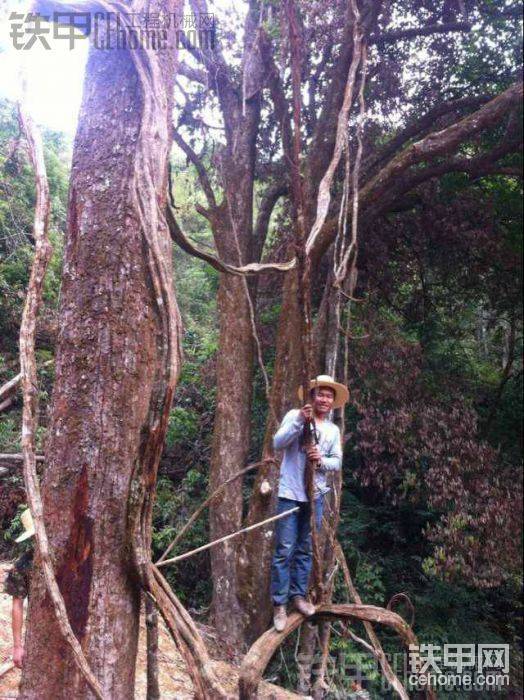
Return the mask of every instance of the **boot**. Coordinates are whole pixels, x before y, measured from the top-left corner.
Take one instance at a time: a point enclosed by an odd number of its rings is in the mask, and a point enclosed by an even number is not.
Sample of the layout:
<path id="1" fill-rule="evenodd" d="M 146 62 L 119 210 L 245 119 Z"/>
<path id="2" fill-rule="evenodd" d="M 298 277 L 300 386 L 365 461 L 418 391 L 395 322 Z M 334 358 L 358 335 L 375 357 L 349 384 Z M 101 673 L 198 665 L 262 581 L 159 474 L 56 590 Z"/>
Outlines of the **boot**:
<path id="1" fill-rule="evenodd" d="M 296 610 L 306 617 L 311 617 L 315 612 L 315 606 L 309 602 L 302 596 L 297 596 L 293 598 L 293 604 Z"/>
<path id="2" fill-rule="evenodd" d="M 282 632 L 286 626 L 287 620 L 287 614 L 285 605 L 274 606 L 274 612 L 273 621 L 276 632 Z"/>

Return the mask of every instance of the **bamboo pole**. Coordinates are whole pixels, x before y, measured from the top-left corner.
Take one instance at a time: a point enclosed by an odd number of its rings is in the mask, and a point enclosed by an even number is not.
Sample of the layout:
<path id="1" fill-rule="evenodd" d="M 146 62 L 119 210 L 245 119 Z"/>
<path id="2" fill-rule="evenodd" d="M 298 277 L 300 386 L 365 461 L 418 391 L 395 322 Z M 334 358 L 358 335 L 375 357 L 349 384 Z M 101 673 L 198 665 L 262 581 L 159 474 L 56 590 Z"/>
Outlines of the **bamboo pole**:
<path id="1" fill-rule="evenodd" d="M 160 561 L 155 565 L 159 567 L 185 559 L 195 554 L 206 550 L 216 545 L 231 539 L 241 534 L 252 530 L 274 521 L 278 520 L 290 514 L 299 510 L 298 506 L 282 513 L 249 526 L 213 541 L 175 557 L 161 561 Z"/>

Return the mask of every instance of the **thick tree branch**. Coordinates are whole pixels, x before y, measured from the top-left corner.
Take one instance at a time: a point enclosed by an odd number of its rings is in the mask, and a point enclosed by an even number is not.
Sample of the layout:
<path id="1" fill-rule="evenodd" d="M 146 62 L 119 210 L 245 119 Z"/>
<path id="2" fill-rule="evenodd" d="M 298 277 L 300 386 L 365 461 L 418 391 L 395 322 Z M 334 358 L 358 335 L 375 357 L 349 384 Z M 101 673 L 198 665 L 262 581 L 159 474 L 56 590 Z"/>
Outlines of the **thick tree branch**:
<path id="1" fill-rule="evenodd" d="M 412 144 L 394 157 L 372 178 L 360 189 L 360 200 L 363 218 L 376 215 L 384 211 L 403 192 L 408 192 L 407 186 L 400 188 L 395 186 L 411 167 L 444 155 L 451 156 L 461 144 L 482 131 L 498 124 L 506 114 L 519 106 L 522 101 L 522 83 L 516 83 L 471 114 L 444 129 L 430 134 L 421 140 Z M 325 222 L 318 234 L 314 245 L 311 250 L 312 262 L 318 261 L 333 241 L 337 231 L 337 222 L 334 216 Z M 443 164 L 438 164 L 432 171 L 426 170 L 426 176 L 433 177 L 448 171 Z M 423 181 L 418 173 L 413 173 L 412 187 Z M 394 196 L 388 196 L 388 188 L 394 188 Z M 462 161 L 462 165 L 467 165 L 467 161 Z M 454 162 L 458 167 L 459 161 Z"/>
<path id="2" fill-rule="evenodd" d="M 391 43 L 403 40 L 415 38 L 421 36 L 428 36 L 438 34 L 445 34 L 455 32 L 469 32 L 471 29 L 471 24 L 468 22 L 453 22 L 449 23 L 445 23 L 428 25 L 386 32 L 376 37 L 370 38 L 370 43 L 374 43 L 380 46 L 387 43 Z"/>
<path id="3" fill-rule="evenodd" d="M 253 232 L 254 244 L 253 248 L 254 252 L 254 257 L 257 261 L 261 259 L 262 252 L 267 236 L 270 221 L 274 208 L 280 197 L 285 196 L 289 190 L 288 184 L 284 181 L 277 181 L 268 187 L 261 201 L 258 212 Z"/>
<path id="4" fill-rule="evenodd" d="M 491 98 L 488 94 L 479 96 L 466 97 L 440 103 L 431 109 L 422 117 L 409 125 L 393 138 L 368 161 L 364 167 L 365 172 L 369 172 L 391 157 L 410 140 L 431 129 L 434 128 L 436 120 L 445 115 L 455 112 L 459 113 L 467 109 L 477 109 Z"/>
<path id="5" fill-rule="evenodd" d="M 243 266 L 234 266 L 224 262 L 214 255 L 201 250 L 195 247 L 184 234 L 177 221 L 174 215 L 172 207 L 168 205 L 166 209 L 166 217 L 171 237 L 185 252 L 208 263 L 217 270 L 221 272 L 238 276 L 255 275 L 259 273 L 271 271 L 285 272 L 293 268 L 296 264 L 294 259 L 284 263 L 250 263 Z"/>
<path id="6" fill-rule="evenodd" d="M 361 192 L 361 197 L 368 207 L 378 201 L 383 195 L 392 182 L 412 166 L 439 156 L 453 153 L 457 150 L 460 144 L 483 130 L 495 125 L 511 110 L 522 101 L 522 83 L 516 83 L 483 106 L 478 110 L 443 130 L 432 133 L 421 140 L 413 144 L 393 158 L 373 179 L 364 186 Z"/>
<path id="7" fill-rule="evenodd" d="M 277 66 L 274 61 L 273 52 L 270 38 L 264 33 L 261 45 L 262 55 L 267 74 L 267 82 L 275 110 L 275 114 L 280 127 L 284 157 L 289 167 L 292 162 L 292 133 L 288 103 L 280 78 L 280 74 Z"/>
<path id="8" fill-rule="evenodd" d="M 239 700 L 252 700 L 257 697 L 257 691 L 261 677 L 271 657 L 289 635 L 301 625 L 304 620 L 303 616 L 298 613 L 292 613 L 283 632 L 279 633 L 272 628 L 260 637 L 251 647 L 242 662 L 239 680 Z M 405 621 L 398 614 L 379 607 L 370 605 L 348 604 L 342 605 L 322 604 L 317 607 L 316 617 L 331 620 L 357 620 L 382 624 L 391 628 L 398 634 L 406 647 L 417 644 L 416 637 Z"/>
<path id="9" fill-rule="evenodd" d="M 462 172 L 474 179 L 490 175 L 503 175 L 511 177 L 522 177 L 522 168 L 517 165 L 502 165 L 497 162 L 501 159 L 523 147 L 521 134 L 512 134 L 503 139 L 499 144 L 489 151 L 470 158 L 457 156 L 447 159 L 440 163 L 416 170 L 398 181 L 381 203 L 380 211 L 384 211 L 389 208 L 391 204 L 418 186 L 431 179 L 453 172 Z"/>
<path id="10" fill-rule="evenodd" d="M 182 43 L 187 50 L 189 50 L 196 60 L 200 62 L 207 70 L 208 78 L 205 84 L 213 87 L 217 92 L 224 114 L 228 111 L 224 107 L 228 104 L 232 104 L 238 101 L 238 96 L 235 91 L 233 85 L 228 64 L 219 48 L 215 45 L 212 49 L 207 47 L 201 48 L 197 48 L 187 41 L 182 32 L 181 39 Z M 210 14 L 206 0 L 190 0 L 191 11 L 197 16 Z"/>
<path id="11" fill-rule="evenodd" d="M 318 191 L 316 214 L 315 220 L 308 237 L 306 245 L 306 253 L 310 253 L 316 238 L 326 219 L 331 199 L 330 190 L 335 173 L 341 158 L 343 149 L 347 141 L 347 125 L 353 98 L 353 94 L 359 66 L 364 59 L 365 51 L 363 43 L 363 33 L 358 16 L 355 16 L 353 38 L 352 36 L 353 54 L 347 77 L 342 105 L 337 118 L 336 136 L 332 156 L 328 167 L 321 180 Z"/>
<path id="12" fill-rule="evenodd" d="M 348 74 L 354 51 L 353 42 L 354 29 L 350 3 L 346 3 L 347 12 L 341 41 L 340 54 L 330 71 L 326 74 L 325 85 L 320 102 L 322 108 L 312 137 L 307 164 L 308 180 L 309 180 L 308 193 L 312 193 L 312 197 L 316 197 L 319 182 L 327 168 L 335 146 L 337 122 L 343 100 Z M 374 24 L 381 6 L 380 2 L 365 3 L 362 9 L 361 29 L 366 42 L 371 28 Z M 314 217 L 314 203 L 311 207 Z"/>
<path id="13" fill-rule="evenodd" d="M 191 66 L 184 62 L 180 62 L 178 68 L 178 73 L 183 76 L 192 81 L 197 82 L 207 87 L 208 85 L 208 76 L 206 72 L 198 68 Z"/>

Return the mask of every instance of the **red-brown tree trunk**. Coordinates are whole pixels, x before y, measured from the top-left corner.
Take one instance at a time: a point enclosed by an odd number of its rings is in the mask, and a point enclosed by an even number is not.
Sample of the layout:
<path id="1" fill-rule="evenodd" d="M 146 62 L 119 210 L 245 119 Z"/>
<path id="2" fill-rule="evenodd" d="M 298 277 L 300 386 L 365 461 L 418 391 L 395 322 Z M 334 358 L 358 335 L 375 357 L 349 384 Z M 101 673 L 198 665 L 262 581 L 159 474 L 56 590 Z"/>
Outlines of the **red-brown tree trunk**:
<path id="1" fill-rule="evenodd" d="M 147 124 L 144 107 L 147 96 L 130 51 L 91 49 L 87 65 L 83 99 L 74 149 L 69 195 L 68 226 L 64 259 L 56 375 L 42 489 L 45 522 L 54 559 L 55 572 L 72 627 L 107 698 L 133 698 L 140 601 L 140 585 L 128 518 L 137 499 L 143 499 L 143 473 L 137 465 L 148 463 L 147 490 L 154 490 L 156 473 L 149 458 L 144 457 L 144 445 L 150 435 L 162 434 L 162 421 L 150 419 L 168 411 L 177 369 L 166 382 L 166 347 L 177 343 L 176 332 L 166 337 L 164 307 L 168 307 L 176 330 L 178 319 L 171 288 L 162 300 L 154 281 L 160 255 L 167 274 L 171 271 L 169 234 L 163 218 L 167 189 L 166 175 L 171 133 L 172 89 L 175 67 L 175 49 L 165 51 L 158 57 L 161 90 L 148 103 L 151 108 Z M 80 676 L 60 633 L 46 590 L 37 557 L 30 600 L 26 653 L 20 697 L 25 699 L 92 698 L 92 694 Z M 143 212 L 158 207 L 157 254 L 151 250 L 151 218 L 144 223 Z M 177 0 L 165 1 L 150 9 L 177 12 Z M 139 148 L 146 159 L 149 151 L 154 163 L 149 170 L 136 156 Z M 149 147 L 144 148 L 144 139 L 151 139 Z"/>
<path id="2" fill-rule="evenodd" d="M 273 453 L 272 440 L 278 426 L 278 422 L 288 410 L 297 404 L 296 392 L 300 382 L 300 354 L 296 339 L 300 337 L 301 321 L 298 305 L 296 270 L 286 273 L 282 295 L 282 305 L 277 334 L 277 346 L 271 392 L 271 403 L 268 414 L 263 452 L 264 458 Z M 270 563 L 273 546 L 273 527 L 269 525 L 246 533 L 241 547 L 238 562 L 245 634 L 248 642 L 252 643 L 267 627 L 271 614 L 271 604 L 269 596 Z M 278 495 L 279 465 L 275 464 L 260 469 L 256 479 L 250 501 L 247 524 L 258 522 L 274 514 Z M 261 487 L 265 481 L 272 487 L 269 493 Z"/>
<path id="3" fill-rule="evenodd" d="M 221 273 L 217 301 L 219 320 L 219 340 L 217 358 L 217 397 L 212 448 L 209 488 L 211 493 L 247 463 L 250 437 L 253 372 L 253 340 L 249 306 L 246 293 L 246 281 L 242 278 Z M 214 232 L 220 257 L 230 263 L 239 264 L 251 261 L 253 177 L 254 154 L 249 153 L 249 159 L 241 169 L 244 177 L 234 177 L 231 172 L 227 175 L 231 206 L 226 208 L 223 221 L 216 227 Z M 213 583 L 212 613 L 215 626 L 220 637 L 239 653 L 243 643 L 243 632 L 240 614 L 236 561 L 237 542 L 233 540 L 213 548 L 211 552 Z M 210 505 L 210 539 L 217 539 L 240 528 L 242 523 L 242 484 L 238 481 Z M 243 260 L 239 260 L 237 241 Z"/>
<path id="4" fill-rule="evenodd" d="M 258 24 L 258 14 L 253 6 L 248 12 L 245 25 L 244 86 L 242 97 L 239 86 L 218 81 L 220 100 L 226 129 L 227 143 L 221 154 L 219 167 L 224 200 L 212 215 L 213 233 L 219 256 L 228 263 L 239 265 L 252 262 L 257 249 L 253 236 L 253 201 L 257 135 L 260 121 L 260 72 L 257 67 L 261 59 L 256 46 L 256 31 Z M 210 493 L 247 463 L 250 435 L 254 343 L 246 279 L 221 273 L 217 303 L 219 318 L 219 337 L 217 359 L 217 396 L 210 470 Z M 244 643 L 244 632 L 239 601 L 239 585 L 237 573 L 237 542 L 233 540 L 210 550 L 213 581 L 212 614 L 220 638 L 229 645 L 233 654 L 241 653 Z M 217 539 L 240 528 L 242 523 L 242 481 L 237 481 L 210 505 L 210 539 Z"/>

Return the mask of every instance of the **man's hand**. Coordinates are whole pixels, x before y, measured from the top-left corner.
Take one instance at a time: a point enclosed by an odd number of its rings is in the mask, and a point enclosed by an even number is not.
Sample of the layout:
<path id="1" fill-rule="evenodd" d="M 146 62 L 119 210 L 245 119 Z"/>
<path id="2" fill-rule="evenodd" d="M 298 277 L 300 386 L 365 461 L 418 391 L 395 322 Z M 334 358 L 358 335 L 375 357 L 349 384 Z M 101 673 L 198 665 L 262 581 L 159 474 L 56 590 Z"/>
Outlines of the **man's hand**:
<path id="1" fill-rule="evenodd" d="M 13 662 L 16 667 L 21 669 L 22 667 L 24 655 L 24 648 L 21 644 L 13 647 Z"/>
<path id="2" fill-rule="evenodd" d="M 313 408 L 311 404 L 305 404 L 300 410 L 301 415 L 302 417 L 305 421 L 313 419 Z"/>
<path id="3" fill-rule="evenodd" d="M 306 449 L 307 456 L 310 461 L 316 463 L 320 464 L 321 458 L 321 454 L 318 445 L 309 445 Z"/>

